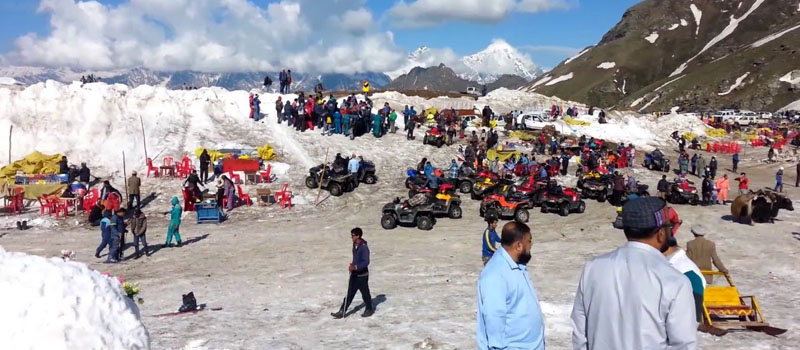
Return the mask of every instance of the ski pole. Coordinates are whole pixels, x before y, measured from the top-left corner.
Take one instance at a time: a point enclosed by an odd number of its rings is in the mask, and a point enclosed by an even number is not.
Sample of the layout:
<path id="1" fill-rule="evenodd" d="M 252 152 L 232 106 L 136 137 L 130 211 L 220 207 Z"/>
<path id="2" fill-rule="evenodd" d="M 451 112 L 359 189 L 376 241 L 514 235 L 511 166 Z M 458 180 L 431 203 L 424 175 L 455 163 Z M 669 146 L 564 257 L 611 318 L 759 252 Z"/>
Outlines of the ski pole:
<path id="1" fill-rule="evenodd" d="M 348 279 L 348 286 L 347 293 L 343 301 L 342 307 L 340 309 L 342 313 L 342 318 L 345 318 L 346 313 L 347 309 L 347 298 L 349 295 L 351 288 L 350 277 L 352 277 L 352 272 L 351 272 Z"/>

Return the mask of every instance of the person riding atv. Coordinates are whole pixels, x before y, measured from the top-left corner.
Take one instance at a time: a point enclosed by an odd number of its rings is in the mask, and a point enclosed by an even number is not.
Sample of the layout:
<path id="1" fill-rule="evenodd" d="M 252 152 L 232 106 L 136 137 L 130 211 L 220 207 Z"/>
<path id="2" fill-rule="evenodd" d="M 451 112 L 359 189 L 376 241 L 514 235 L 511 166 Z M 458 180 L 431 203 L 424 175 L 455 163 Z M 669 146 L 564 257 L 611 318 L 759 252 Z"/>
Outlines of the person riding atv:
<path id="1" fill-rule="evenodd" d="M 584 201 L 580 199 L 579 194 L 572 188 L 563 188 L 553 180 L 550 180 L 543 195 L 544 200 L 542 204 L 541 211 L 546 214 L 552 210 L 557 210 L 561 216 L 568 216 L 570 212 L 584 213 L 586 205 Z"/>
<path id="2" fill-rule="evenodd" d="M 322 164 L 309 169 L 309 174 L 305 180 L 306 187 L 313 189 L 318 188 L 321 184 L 322 189 L 328 190 L 335 197 L 341 196 L 345 192 L 349 192 L 353 190 L 352 174 L 338 172 L 324 164 Z"/>
<path id="3" fill-rule="evenodd" d="M 427 144 L 435 146 L 441 148 L 445 143 L 445 132 L 440 131 L 438 127 L 435 126 L 426 133 L 423 139 L 423 144 Z"/>
<path id="4" fill-rule="evenodd" d="M 582 176 L 577 183 L 577 188 L 581 190 L 580 194 L 582 198 L 596 199 L 599 202 L 605 202 L 608 197 L 612 192 L 612 181 L 610 174 L 602 174 L 597 171 L 590 171 Z"/>
<path id="5" fill-rule="evenodd" d="M 697 205 L 700 200 L 697 189 L 692 182 L 683 177 L 676 177 L 670 185 L 669 195 L 667 197 L 667 202 L 674 204 L 689 204 L 693 206 Z"/>
<path id="6" fill-rule="evenodd" d="M 659 149 L 655 149 L 652 153 L 645 153 L 645 159 L 643 165 L 646 168 L 655 171 L 660 171 L 669 172 L 670 166 L 670 161 L 664 157 L 663 153 Z"/>

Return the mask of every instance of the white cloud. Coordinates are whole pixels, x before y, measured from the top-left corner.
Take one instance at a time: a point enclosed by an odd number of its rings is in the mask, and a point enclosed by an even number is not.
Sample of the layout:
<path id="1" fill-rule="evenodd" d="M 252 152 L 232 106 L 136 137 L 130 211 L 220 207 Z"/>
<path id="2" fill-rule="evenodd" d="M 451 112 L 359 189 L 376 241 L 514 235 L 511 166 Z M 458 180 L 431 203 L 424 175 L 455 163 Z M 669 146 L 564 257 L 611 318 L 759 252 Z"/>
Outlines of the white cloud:
<path id="1" fill-rule="evenodd" d="M 43 38 L 33 33 L 17 38 L 15 49 L 2 59 L 15 64 L 71 67 L 85 69 L 109 69 L 143 66 L 153 69 L 187 69 L 212 72 L 274 70 L 286 67 L 305 72 L 334 72 L 379 71 L 397 68 L 405 54 L 394 43 L 392 33 L 376 31 L 372 14 L 364 8 L 365 0 L 318 1 L 314 0 L 285 0 L 260 7 L 247 0 L 129 0 L 119 5 L 104 5 L 94 1 L 64 0 L 42 0 L 38 11 L 49 15 L 51 33 Z M 343 13 L 332 20 L 330 13 Z"/>
<path id="2" fill-rule="evenodd" d="M 431 0 L 417 0 L 410 2 L 399 0 L 388 12 L 389 16 L 394 19 L 394 25 L 401 27 L 431 27 L 447 21 L 455 20 L 485 23 L 495 23 L 504 19 L 514 11 L 532 13 L 560 9 L 566 9 L 570 7 L 566 0 Z"/>
<path id="3" fill-rule="evenodd" d="M 549 11 L 554 10 L 563 10 L 571 8 L 571 5 L 565 0 L 521 0 L 517 7 L 517 11 L 524 12 L 533 13 Z"/>

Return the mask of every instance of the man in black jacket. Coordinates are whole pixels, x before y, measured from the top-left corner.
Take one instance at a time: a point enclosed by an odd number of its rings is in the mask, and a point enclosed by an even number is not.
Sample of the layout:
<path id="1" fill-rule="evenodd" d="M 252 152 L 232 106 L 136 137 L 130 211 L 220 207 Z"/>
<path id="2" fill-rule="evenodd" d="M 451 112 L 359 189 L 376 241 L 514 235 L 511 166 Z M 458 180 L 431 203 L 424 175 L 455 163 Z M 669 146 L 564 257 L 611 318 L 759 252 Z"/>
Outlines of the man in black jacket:
<path id="1" fill-rule="evenodd" d="M 666 200 L 667 194 L 669 190 L 669 184 L 666 178 L 666 175 L 662 175 L 662 177 L 659 181 L 657 185 L 657 189 L 659 193 L 659 197 L 662 199 Z"/>
<path id="2" fill-rule="evenodd" d="M 710 180 L 709 176 L 703 176 L 703 180 L 701 185 L 702 199 L 704 205 L 708 205 L 710 203 L 713 189 L 714 185 L 712 181 Z"/>
<path id="3" fill-rule="evenodd" d="M 87 166 L 85 162 L 81 164 L 81 168 L 79 171 L 79 181 L 88 187 L 88 185 L 90 181 L 90 170 Z"/>
<path id="4" fill-rule="evenodd" d="M 67 158 L 66 156 L 62 156 L 61 160 L 59 162 L 59 174 L 68 174 L 69 172 L 69 168 Z"/>
<path id="5" fill-rule="evenodd" d="M 365 305 L 365 310 L 361 317 L 369 317 L 374 314 L 374 309 L 368 285 L 368 281 L 369 273 L 368 269 L 370 252 L 366 241 L 362 237 L 364 232 L 357 227 L 351 230 L 351 237 L 353 244 L 352 252 L 353 256 L 352 262 L 349 266 L 350 276 L 348 286 L 348 293 L 339 311 L 331 314 L 334 318 L 339 319 L 346 316 L 346 311 L 355 296 L 356 291 L 360 291 Z"/>
<path id="6" fill-rule="evenodd" d="M 202 183 L 207 183 L 208 181 L 208 169 L 210 164 L 211 158 L 209 154 L 206 149 L 203 149 L 203 150 L 199 158 L 200 166 L 200 179 L 204 182 Z"/>

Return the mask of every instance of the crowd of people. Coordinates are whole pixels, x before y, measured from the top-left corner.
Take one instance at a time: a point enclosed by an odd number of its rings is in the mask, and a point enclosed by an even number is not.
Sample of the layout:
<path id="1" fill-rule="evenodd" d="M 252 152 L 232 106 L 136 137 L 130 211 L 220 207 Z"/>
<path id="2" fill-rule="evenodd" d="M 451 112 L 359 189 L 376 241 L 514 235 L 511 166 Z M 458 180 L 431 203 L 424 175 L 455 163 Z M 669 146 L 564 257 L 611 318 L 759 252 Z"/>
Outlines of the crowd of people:
<path id="1" fill-rule="evenodd" d="M 320 129 L 323 135 L 343 135 L 352 139 L 367 133 L 372 133 L 374 137 L 381 137 L 389 133 L 395 133 L 397 129 L 395 125 L 398 115 L 387 103 L 379 109 L 377 114 L 373 113 L 373 101 L 366 97 L 360 101 L 353 93 L 340 103 L 332 94 L 325 100 L 319 93 L 315 96 L 307 96 L 302 92 L 291 102 L 288 98 L 285 102 L 282 96 L 278 97 L 275 103 L 275 112 L 279 116 L 278 123 L 285 123 L 301 132 L 309 130 Z"/>

